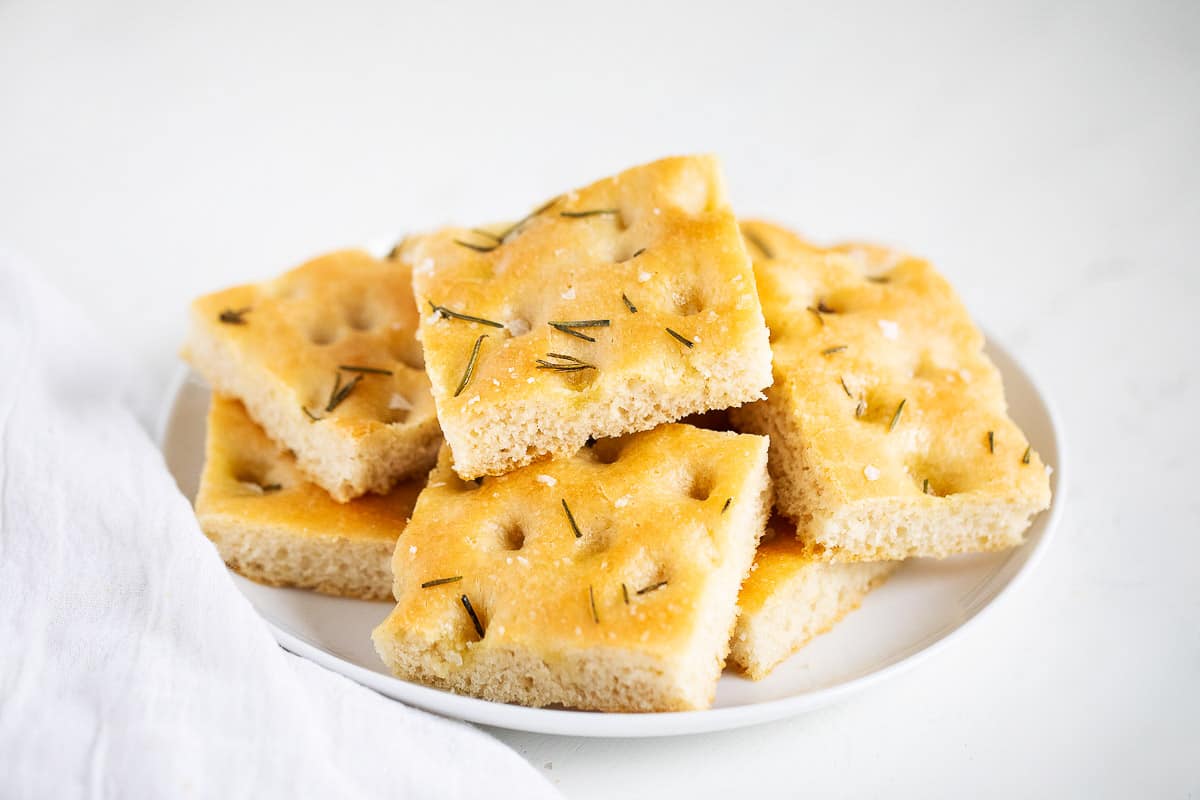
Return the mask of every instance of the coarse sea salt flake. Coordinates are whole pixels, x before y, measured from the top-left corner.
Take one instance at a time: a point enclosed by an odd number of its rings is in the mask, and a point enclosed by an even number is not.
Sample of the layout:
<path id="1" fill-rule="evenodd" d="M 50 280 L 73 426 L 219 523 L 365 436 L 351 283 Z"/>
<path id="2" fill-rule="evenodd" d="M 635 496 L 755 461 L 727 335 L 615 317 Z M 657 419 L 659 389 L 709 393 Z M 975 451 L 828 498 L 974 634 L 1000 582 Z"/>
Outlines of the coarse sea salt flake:
<path id="1" fill-rule="evenodd" d="M 568 300 L 572 300 L 576 299 L 576 293 L 574 288 L 571 287 L 561 294 L 562 299 Z"/>
<path id="2" fill-rule="evenodd" d="M 652 276 L 649 272 L 643 270 L 639 272 L 637 278 L 640 284 L 649 281 Z"/>
<path id="3" fill-rule="evenodd" d="M 896 340 L 899 336 L 899 326 L 897 322 L 883 319 L 879 319 L 878 324 L 884 338 L 891 340 Z"/>
<path id="4" fill-rule="evenodd" d="M 875 481 L 880 477 L 881 473 L 879 469 L 872 465 L 867 465 L 863 470 L 865 478 L 869 481 Z"/>
<path id="5" fill-rule="evenodd" d="M 616 508 L 622 508 L 626 507 L 629 503 L 631 499 L 629 495 L 625 495 L 613 501 Z"/>
<path id="6" fill-rule="evenodd" d="M 552 487 L 557 484 L 557 479 L 550 475 L 544 474 L 540 474 L 536 477 L 536 481 L 547 486 Z"/>
<path id="7" fill-rule="evenodd" d="M 411 410 L 413 407 L 410 401 L 405 397 L 398 393 L 393 393 L 389 401 L 388 408 L 391 410 Z"/>

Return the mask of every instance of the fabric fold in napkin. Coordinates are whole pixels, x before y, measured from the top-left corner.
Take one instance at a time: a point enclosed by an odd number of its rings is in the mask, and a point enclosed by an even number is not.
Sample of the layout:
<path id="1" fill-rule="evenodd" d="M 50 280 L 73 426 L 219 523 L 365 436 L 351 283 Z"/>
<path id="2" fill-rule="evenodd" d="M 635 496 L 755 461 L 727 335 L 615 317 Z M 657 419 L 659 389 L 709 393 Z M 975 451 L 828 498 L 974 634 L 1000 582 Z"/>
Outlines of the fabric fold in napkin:
<path id="1" fill-rule="evenodd" d="M 558 796 L 545 780 L 516 754 L 481 731 L 398 704 L 282 650 L 232 582 L 167 471 L 162 458 L 121 397 L 131 372 L 59 294 L 0 252 L 0 795 L 7 797 L 413 797 Z"/>

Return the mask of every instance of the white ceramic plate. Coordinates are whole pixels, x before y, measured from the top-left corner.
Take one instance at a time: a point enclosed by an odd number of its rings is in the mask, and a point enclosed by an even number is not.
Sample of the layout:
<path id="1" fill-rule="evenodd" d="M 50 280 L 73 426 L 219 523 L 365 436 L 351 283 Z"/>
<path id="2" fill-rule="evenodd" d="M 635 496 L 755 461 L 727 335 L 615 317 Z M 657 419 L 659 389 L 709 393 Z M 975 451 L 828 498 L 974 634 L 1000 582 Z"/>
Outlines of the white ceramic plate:
<path id="1" fill-rule="evenodd" d="M 720 681 L 712 710 L 648 714 L 598 713 L 556 709 L 535 709 L 465 697 L 403 681 L 387 674 L 370 643 L 369 632 L 387 615 L 390 605 L 328 597 L 304 591 L 267 587 L 234 575 L 234 582 L 266 620 L 283 647 L 392 698 L 444 715 L 484 724 L 532 732 L 601 737 L 641 737 L 686 734 L 734 728 L 778 719 L 823 706 L 912 666 L 939 649 L 1028 574 L 1045 548 L 1063 506 L 1064 454 L 1053 412 L 1028 376 L 1004 350 L 991 343 L 987 351 L 1003 374 L 1011 413 L 1047 464 L 1052 465 L 1053 506 L 1037 518 L 1023 547 L 1006 552 L 907 562 L 884 586 L 867 597 L 862 608 L 778 667 L 767 679 L 755 682 L 727 673 Z M 202 466 L 208 389 L 184 369 L 176 380 L 163 415 L 159 438 L 167 461 L 183 492 L 193 499 Z"/>

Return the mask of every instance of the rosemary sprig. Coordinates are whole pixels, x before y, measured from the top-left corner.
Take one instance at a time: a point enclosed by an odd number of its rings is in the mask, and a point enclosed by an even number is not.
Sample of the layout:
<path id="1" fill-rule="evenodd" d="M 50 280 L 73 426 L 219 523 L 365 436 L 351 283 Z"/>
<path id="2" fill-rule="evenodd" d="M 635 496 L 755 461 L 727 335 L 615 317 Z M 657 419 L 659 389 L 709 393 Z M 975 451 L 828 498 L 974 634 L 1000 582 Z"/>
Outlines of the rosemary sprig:
<path id="1" fill-rule="evenodd" d="M 643 595 L 661 588 L 667 585 L 668 581 L 664 580 L 643 588 L 637 591 L 637 595 Z"/>
<path id="2" fill-rule="evenodd" d="M 390 376 L 394 373 L 390 370 L 378 368 L 354 365 L 339 365 L 338 369 L 345 371 L 358 373 L 369 374 L 386 375 Z"/>
<path id="3" fill-rule="evenodd" d="M 609 319 L 598 319 L 596 320 L 558 321 L 549 321 L 547 324 L 556 330 L 589 342 L 596 342 L 595 338 L 575 330 L 576 328 L 607 327 L 611 324 Z"/>
<path id="4" fill-rule="evenodd" d="M 844 377 L 840 377 L 840 383 L 847 397 L 854 398 L 846 383 Z"/>
<path id="5" fill-rule="evenodd" d="M 485 638 L 485 631 L 467 595 L 462 593 L 460 600 L 471 620 L 474 626 L 476 632 L 480 639 Z"/>
<path id="6" fill-rule="evenodd" d="M 825 327 L 825 321 L 822 312 L 816 307 L 812 306 L 808 306 L 806 310 L 807 310 L 813 314 L 819 322 L 821 327 Z"/>
<path id="7" fill-rule="evenodd" d="M 582 538 L 582 534 L 570 509 L 565 499 L 562 499 L 561 502 L 570 526 L 576 539 Z"/>
<path id="8" fill-rule="evenodd" d="M 453 396 L 455 397 L 459 396 L 469 383 L 475 369 L 479 353 L 483 340 L 489 337 L 486 333 L 478 337 L 474 344 L 467 364 L 462 377 Z"/>
<path id="9" fill-rule="evenodd" d="M 890 422 L 888 431 L 890 432 L 894 431 L 900 420 L 904 408 L 906 404 L 906 398 L 901 400 Z"/>
<path id="10" fill-rule="evenodd" d="M 566 211 L 560 212 L 560 216 L 568 218 L 582 218 L 605 215 L 617 215 L 620 213 L 619 209 L 611 208 L 604 208 L 602 209 L 595 209 L 580 211 Z"/>
<path id="11" fill-rule="evenodd" d="M 335 384 L 325 409 L 326 413 L 334 411 L 350 394 L 362 379 L 362 374 L 356 374 L 350 381 L 343 385 L 341 382 L 341 376 L 339 371 L 336 378 Z"/>
<path id="12" fill-rule="evenodd" d="M 694 342 L 671 328 L 668 327 L 664 329 L 675 339 L 690 349 L 694 347 Z"/>
<path id="13" fill-rule="evenodd" d="M 434 312 L 444 317 L 477 323 L 497 328 L 504 328 L 503 323 L 498 322 L 475 316 L 460 313 L 439 305 L 435 304 L 431 301 L 427 301 Z"/>
<path id="14" fill-rule="evenodd" d="M 1021 463 L 1026 465 L 1030 463 L 1031 457 L 1031 445 L 1027 445 L 1025 450 L 1021 459 Z"/>
<path id="15" fill-rule="evenodd" d="M 987 433 L 988 448 L 990 454 L 994 454 L 995 450 L 994 448 L 995 442 L 995 438 L 994 431 L 989 430 Z"/>
<path id="16" fill-rule="evenodd" d="M 638 309 L 627 296 L 623 291 L 621 296 L 624 303 L 630 313 L 637 313 Z"/>
<path id="17" fill-rule="evenodd" d="M 774 252 L 767 245 L 760 236 L 751 231 L 743 230 L 742 232 L 745 239 L 755 246 L 767 259 L 775 259 Z"/>
<path id="18" fill-rule="evenodd" d="M 244 325 L 246 322 L 244 315 L 253 309 L 250 307 L 243 307 L 238 309 L 225 309 L 221 311 L 218 317 L 219 321 L 226 324 Z"/>
<path id="19" fill-rule="evenodd" d="M 446 584 L 457 582 L 462 580 L 463 576 L 460 575 L 456 576 L 441 578 L 428 581 L 420 584 L 420 588 L 430 588 Z"/>
<path id="20" fill-rule="evenodd" d="M 824 356 L 827 356 L 841 352 L 842 352 L 848 349 L 848 345 L 840 345 L 825 349 L 820 353 Z"/>
<path id="21" fill-rule="evenodd" d="M 561 199 L 561 195 L 553 198 L 525 216 L 501 233 L 499 239 L 501 244 L 505 243 L 511 235 L 515 233 L 529 221 L 547 211 Z"/>
<path id="22" fill-rule="evenodd" d="M 623 581 L 621 584 L 622 593 L 625 605 L 629 605 L 629 595 L 628 590 L 626 585 Z"/>
<path id="23" fill-rule="evenodd" d="M 594 589 L 592 585 L 589 585 L 588 589 L 589 601 L 592 617 L 595 624 L 599 624 L 600 620 L 598 614 L 595 599 Z"/>
<path id="24" fill-rule="evenodd" d="M 732 497 L 728 497 L 724 503 L 721 509 L 720 513 L 723 514 L 728 510 L 732 502 Z"/>
<path id="25" fill-rule="evenodd" d="M 454 243 L 480 253 L 488 253 L 493 251 L 500 246 L 500 242 L 490 245 L 482 245 L 471 243 L 457 238 L 453 239 Z"/>
<path id="26" fill-rule="evenodd" d="M 573 372 L 597 368 L 593 365 L 569 355 L 556 353 L 547 353 L 547 358 L 559 359 L 559 363 L 554 362 L 543 359 L 535 359 L 539 369 L 547 369 L 560 372 Z"/>

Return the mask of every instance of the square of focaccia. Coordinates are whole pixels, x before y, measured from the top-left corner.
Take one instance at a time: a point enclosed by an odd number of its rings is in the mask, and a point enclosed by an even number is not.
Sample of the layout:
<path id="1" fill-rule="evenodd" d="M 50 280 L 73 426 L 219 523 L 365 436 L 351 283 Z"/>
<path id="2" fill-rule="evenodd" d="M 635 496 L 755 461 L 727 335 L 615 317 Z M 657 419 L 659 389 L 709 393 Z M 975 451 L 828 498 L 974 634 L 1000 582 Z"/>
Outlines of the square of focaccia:
<path id="1" fill-rule="evenodd" d="M 445 448 L 409 524 L 397 544 L 393 565 L 397 606 L 372 636 L 381 658 L 399 677 L 496 701 L 614 711 L 690 710 L 710 706 L 729 643 L 739 589 L 765 525 L 770 501 L 765 438 L 668 424 L 646 432 L 601 441 L 570 456 L 475 482 L 458 479 Z"/>
<path id="2" fill-rule="evenodd" d="M 770 350 L 749 259 L 727 202 L 717 161 L 706 156 L 668 159 L 632 169 L 557 198 L 515 225 L 446 230 L 408 239 L 399 247 L 400 257 L 414 267 L 414 290 L 421 313 L 420 333 L 442 428 L 461 478 L 501 474 L 545 456 L 571 455 L 587 440 L 638 431 L 694 413 L 756 400 L 770 381 Z"/>
<path id="3" fill-rule="evenodd" d="M 730 659 L 752 679 L 761 680 L 776 666 L 817 636 L 828 631 L 847 614 L 858 608 L 866 595 L 886 580 L 901 562 L 873 561 L 831 563 L 816 557 L 811 547 L 799 541 L 795 535 L 795 525 L 780 517 L 774 517 L 758 549 L 751 572 L 744 582 L 739 597 L 740 611 L 731 644 Z"/>
<path id="4" fill-rule="evenodd" d="M 417 318 L 408 267 L 398 262 L 381 261 L 360 250 L 327 254 L 266 283 L 235 287 L 196 299 L 191 308 L 191 330 L 183 354 L 216 391 L 237 397 L 272 439 L 294 452 L 300 469 L 341 503 L 370 491 L 384 494 L 400 479 L 424 473 L 433 465 L 441 436 L 416 334 Z"/>
<path id="5" fill-rule="evenodd" d="M 236 399 L 213 395 L 208 418 L 206 460 L 195 505 L 198 522 L 229 567 L 249 578 L 270 585 L 312 589 L 328 594 L 380 601 L 390 596 L 392 583 L 390 562 L 397 539 L 413 509 L 425 479 L 402 480 L 387 495 L 368 495 L 342 505 L 334 501 L 324 490 L 308 481 L 292 456 L 269 439 Z"/>
<path id="6" fill-rule="evenodd" d="M 739 430 L 771 435 L 771 465 L 779 511 L 797 523 L 798 536 L 834 560 L 889 560 L 1001 549 L 1020 544 L 1033 515 L 1049 506 L 1048 472 L 1020 430 L 1008 416 L 1000 374 L 983 352 L 984 338 L 947 282 L 924 260 L 880 248 L 851 245 L 827 249 L 812 246 L 788 231 L 766 223 L 748 223 L 743 227 L 754 252 L 758 285 L 772 339 L 775 379 L 765 401 L 730 412 Z"/>

